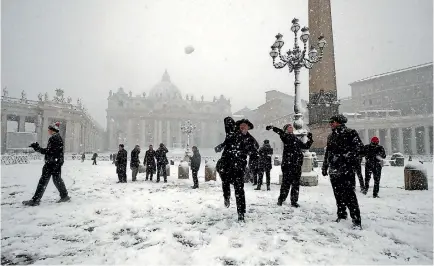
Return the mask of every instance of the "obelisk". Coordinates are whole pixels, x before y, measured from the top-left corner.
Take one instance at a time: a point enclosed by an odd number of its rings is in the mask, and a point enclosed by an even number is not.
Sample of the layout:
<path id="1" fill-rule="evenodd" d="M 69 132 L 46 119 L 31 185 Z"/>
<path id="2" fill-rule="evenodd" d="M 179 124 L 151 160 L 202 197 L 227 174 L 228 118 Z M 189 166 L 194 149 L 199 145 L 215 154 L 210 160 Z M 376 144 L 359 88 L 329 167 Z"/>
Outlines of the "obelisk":
<path id="1" fill-rule="evenodd" d="M 322 61 L 314 65 L 309 72 L 309 102 L 308 106 L 309 114 L 309 126 L 310 130 L 313 134 L 314 140 L 311 151 L 323 154 L 327 139 L 330 129 L 328 123 L 328 119 L 333 115 L 338 114 L 338 108 L 336 80 L 335 63 L 332 23 L 331 5 L 330 0 L 309 0 L 308 5 L 309 30 L 311 37 L 311 45 L 315 46 L 319 36 L 324 36 L 327 43 L 322 60 Z"/>

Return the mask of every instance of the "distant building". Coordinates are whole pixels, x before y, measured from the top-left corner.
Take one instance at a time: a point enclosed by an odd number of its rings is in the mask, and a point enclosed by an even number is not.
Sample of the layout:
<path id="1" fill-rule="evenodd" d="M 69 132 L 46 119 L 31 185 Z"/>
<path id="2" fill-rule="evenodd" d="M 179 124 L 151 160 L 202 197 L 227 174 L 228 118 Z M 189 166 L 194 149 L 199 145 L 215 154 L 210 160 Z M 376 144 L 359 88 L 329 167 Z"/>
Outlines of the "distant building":
<path id="1" fill-rule="evenodd" d="M 185 147 L 188 138 L 181 130 L 181 125 L 188 120 L 197 127 L 190 139 L 190 146 L 196 145 L 202 148 L 210 148 L 214 147 L 223 141 L 225 136 L 223 122 L 224 117 L 231 115 L 231 102 L 222 95 L 218 98 L 214 97 L 213 101 L 205 101 L 202 95 L 199 99 L 187 94 L 184 99 L 180 90 L 173 84 L 167 71 L 163 75 L 161 81 L 150 90 L 149 95 L 144 94 L 133 97 L 131 91 L 128 95 L 121 87 L 115 94 L 110 91 L 108 99 L 107 118 L 107 127 L 108 141 L 110 150 L 117 150 L 120 143 L 125 144 L 127 149 L 131 149 L 137 144 L 146 147 L 151 144 L 156 146 L 163 142 L 168 148 L 179 147 Z"/>
<path id="2" fill-rule="evenodd" d="M 371 137 L 376 136 L 380 138 L 380 143 L 385 147 L 388 154 L 395 152 L 416 155 L 433 155 L 433 63 L 428 63 L 373 76 L 359 80 L 350 84 L 353 97 L 340 100 L 340 112 L 346 114 L 349 119 L 348 126 L 357 130 L 365 143 L 369 143 Z"/>

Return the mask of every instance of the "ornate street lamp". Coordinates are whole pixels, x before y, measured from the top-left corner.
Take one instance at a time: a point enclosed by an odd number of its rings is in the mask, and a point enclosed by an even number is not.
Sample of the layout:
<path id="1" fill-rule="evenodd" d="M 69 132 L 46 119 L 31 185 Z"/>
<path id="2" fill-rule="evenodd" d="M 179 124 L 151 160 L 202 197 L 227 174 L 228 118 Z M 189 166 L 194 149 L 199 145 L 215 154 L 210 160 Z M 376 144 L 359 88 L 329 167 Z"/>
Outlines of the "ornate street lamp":
<path id="1" fill-rule="evenodd" d="M 293 125 L 298 135 L 303 135 L 307 132 L 302 131 L 303 125 L 303 121 L 301 112 L 300 83 L 299 77 L 300 69 L 304 67 L 308 69 L 312 68 L 314 64 L 320 62 L 323 56 L 323 50 L 326 46 L 326 42 L 323 36 L 318 37 L 318 45 L 319 53 L 312 44 L 307 52 L 307 46 L 310 36 L 308 27 L 303 27 L 301 30 L 301 34 L 300 39 L 303 43 L 303 50 L 301 50 L 298 44 L 298 33 L 300 29 L 299 20 L 295 17 L 292 21 L 291 31 L 295 34 L 293 50 L 289 49 L 286 53 L 286 55 L 281 55 L 281 49 L 285 43 L 282 41 L 283 35 L 279 33 L 276 36 L 276 40 L 272 46 L 271 45 L 272 51 L 269 53 L 273 60 L 273 66 L 277 69 L 281 69 L 287 65 L 290 73 L 294 70 L 295 78 L 294 84 L 295 86 L 294 115 L 294 120 Z M 280 57 L 280 61 L 276 62 L 276 57 Z"/>
<path id="2" fill-rule="evenodd" d="M 186 154 L 190 153 L 189 152 L 190 136 L 196 129 L 196 125 L 192 124 L 190 120 L 188 120 L 183 124 L 181 125 L 181 129 L 182 133 L 186 134 L 187 136 Z"/>

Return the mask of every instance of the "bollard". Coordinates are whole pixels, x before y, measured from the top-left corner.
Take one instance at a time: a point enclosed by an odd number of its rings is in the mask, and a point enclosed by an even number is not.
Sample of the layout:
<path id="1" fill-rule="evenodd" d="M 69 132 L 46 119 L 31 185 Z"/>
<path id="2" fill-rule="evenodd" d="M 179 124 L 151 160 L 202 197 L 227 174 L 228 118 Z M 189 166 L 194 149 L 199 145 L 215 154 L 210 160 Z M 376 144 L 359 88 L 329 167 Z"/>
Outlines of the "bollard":
<path id="1" fill-rule="evenodd" d="M 178 179 L 189 179 L 189 167 L 188 162 L 181 161 L 178 167 Z"/>
<path id="2" fill-rule="evenodd" d="M 166 166 L 166 175 L 169 176 L 170 176 L 170 166 L 168 163 Z"/>
<path id="3" fill-rule="evenodd" d="M 145 173 L 146 171 L 146 167 L 143 165 L 139 165 L 139 167 L 138 172 L 141 173 Z"/>
<path id="4" fill-rule="evenodd" d="M 216 166 L 215 162 L 211 161 L 208 161 L 205 166 L 205 182 L 211 181 L 216 181 Z"/>
<path id="5" fill-rule="evenodd" d="M 428 181 L 426 172 L 421 165 L 411 164 L 407 164 L 404 169 L 404 180 L 405 190 L 428 190 Z"/>

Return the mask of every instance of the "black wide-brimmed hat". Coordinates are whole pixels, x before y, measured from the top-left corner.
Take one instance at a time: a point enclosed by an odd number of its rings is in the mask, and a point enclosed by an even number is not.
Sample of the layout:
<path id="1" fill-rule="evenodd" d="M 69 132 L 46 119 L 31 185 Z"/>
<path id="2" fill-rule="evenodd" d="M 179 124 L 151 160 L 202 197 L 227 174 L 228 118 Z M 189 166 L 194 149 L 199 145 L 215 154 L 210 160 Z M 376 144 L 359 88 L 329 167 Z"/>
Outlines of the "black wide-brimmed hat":
<path id="1" fill-rule="evenodd" d="M 255 129 L 254 128 L 254 127 L 252 123 L 247 119 L 240 119 L 242 120 L 238 120 L 236 123 L 237 128 L 238 127 L 243 123 L 247 124 L 249 128 L 249 130 Z"/>
<path id="2" fill-rule="evenodd" d="M 338 122 L 336 123 L 342 124 L 346 124 L 348 120 L 347 119 L 344 115 L 340 114 L 333 116 L 329 119 L 329 123 Z"/>

